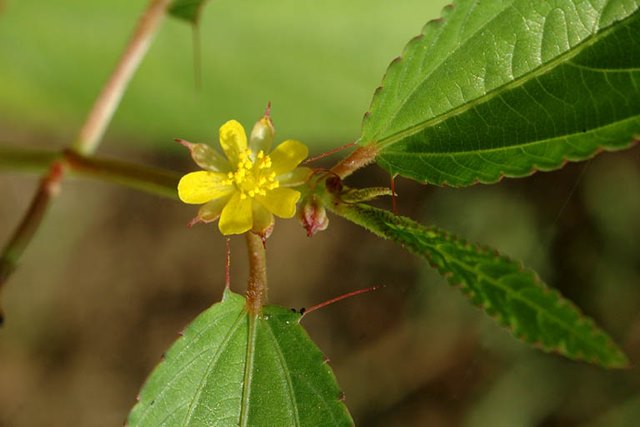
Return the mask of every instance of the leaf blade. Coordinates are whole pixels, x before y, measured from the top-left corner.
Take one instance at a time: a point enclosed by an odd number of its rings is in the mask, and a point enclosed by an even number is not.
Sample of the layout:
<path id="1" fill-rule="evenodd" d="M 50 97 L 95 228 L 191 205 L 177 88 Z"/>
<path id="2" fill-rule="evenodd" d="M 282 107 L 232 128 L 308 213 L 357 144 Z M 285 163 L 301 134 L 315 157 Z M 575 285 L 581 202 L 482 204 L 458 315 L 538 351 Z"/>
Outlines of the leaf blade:
<path id="1" fill-rule="evenodd" d="M 353 421 L 340 398 L 340 393 L 334 377 L 322 354 L 299 324 L 300 315 L 282 307 L 267 306 L 260 317 L 250 316 L 245 309 L 245 298 L 228 292 L 223 301 L 209 308 L 184 330 L 184 334 L 168 351 L 165 359 L 153 372 L 140 393 L 140 399 L 129 415 L 128 425 L 255 425 L 266 422 L 272 425 L 313 425 L 313 419 L 333 419 L 336 425 L 352 425 Z M 308 382 L 314 384 L 313 393 L 308 393 Z M 289 377 L 290 381 L 281 382 L 283 377 Z"/>
<path id="2" fill-rule="evenodd" d="M 422 37 L 409 42 L 401 60 L 392 63 L 364 121 L 360 144 L 375 144 L 380 148 L 377 162 L 391 173 L 439 185 L 465 186 L 477 182 L 492 183 L 504 176 L 516 177 L 528 175 L 537 170 L 551 170 L 560 167 L 567 161 L 585 160 L 602 150 L 618 150 L 626 148 L 640 136 L 640 42 L 634 35 L 640 31 L 640 2 L 621 0 L 598 5 L 589 10 L 579 10 L 577 2 L 569 0 L 540 3 L 519 0 L 481 3 L 470 0 L 462 0 L 446 11 L 444 20 L 426 25 Z"/>
<path id="3" fill-rule="evenodd" d="M 411 252 L 426 259 L 452 285 L 459 286 L 472 302 L 523 341 L 536 346 L 547 352 L 557 352 L 571 359 L 585 361 L 609 368 L 620 368 L 628 366 L 628 359 L 608 335 L 601 330 L 572 303 L 564 298 L 556 291 L 546 286 L 533 271 L 491 249 L 473 245 L 434 227 L 425 227 L 407 218 L 396 216 L 387 211 L 361 204 L 343 205 L 332 206 L 336 213 L 384 238 L 394 240 Z"/>

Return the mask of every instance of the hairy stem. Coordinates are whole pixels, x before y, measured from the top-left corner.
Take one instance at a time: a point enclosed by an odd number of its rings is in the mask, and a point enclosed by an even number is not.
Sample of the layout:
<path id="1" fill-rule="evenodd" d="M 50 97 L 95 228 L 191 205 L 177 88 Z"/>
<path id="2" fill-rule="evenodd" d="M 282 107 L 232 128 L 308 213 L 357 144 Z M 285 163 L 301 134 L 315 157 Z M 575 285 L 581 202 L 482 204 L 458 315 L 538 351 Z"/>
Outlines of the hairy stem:
<path id="1" fill-rule="evenodd" d="M 334 166 L 331 170 L 332 173 L 343 179 L 350 175 L 357 170 L 374 162 L 376 156 L 378 151 L 377 147 L 373 143 L 365 146 L 360 147 L 354 151 L 347 157 Z"/>
<path id="2" fill-rule="evenodd" d="M 267 281 L 266 258 L 266 251 L 261 237 L 251 232 L 245 233 L 248 251 L 250 268 L 249 269 L 249 276 L 246 294 L 246 298 L 247 310 L 252 314 L 256 315 L 260 313 L 263 305 L 265 305 L 267 298 Z"/>
<path id="3" fill-rule="evenodd" d="M 107 82 L 95 102 L 82 128 L 72 149 L 80 154 L 87 155 L 95 152 L 114 113 L 131 79 L 146 53 L 165 14 L 166 9 L 171 0 L 152 0 L 142 16 L 134 33 L 127 47 Z"/>

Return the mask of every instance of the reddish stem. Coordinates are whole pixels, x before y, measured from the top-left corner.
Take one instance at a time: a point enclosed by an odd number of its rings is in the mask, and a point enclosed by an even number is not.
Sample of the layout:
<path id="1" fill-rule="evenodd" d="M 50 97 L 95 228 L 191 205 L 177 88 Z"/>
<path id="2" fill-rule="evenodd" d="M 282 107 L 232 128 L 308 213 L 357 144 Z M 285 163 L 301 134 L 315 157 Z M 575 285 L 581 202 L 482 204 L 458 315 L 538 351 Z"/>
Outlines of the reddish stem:
<path id="1" fill-rule="evenodd" d="M 59 186 L 65 171 L 65 165 L 63 161 L 57 161 L 52 164 L 48 173 L 42 178 L 41 183 L 35 196 L 32 200 L 27 212 L 4 249 L 0 258 L 0 290 L 8 278 L 15 269 L 19 260 L 38 229 L 48 209 L 49 204 L 52 198 L 56 196 L 59 191 Z M 0 326 L 4 318 L 0 310 Z"/>
<path id="2" fill-rule="evenodd" d="M 365 146 L 361 146 L 332 168 L 331 171 L 342 179 L 343 179 L 350 175 L 357 170 L 372 163 L 374 161 L 378 151 L 377 147 L 373 144 L 370 144 Z"/>
<path id="3" fill-rule="evenodd" d="M 96 150 L 107 126 L 111 119 L 133 74 L 147 51 L 153 37 L 156 33 L 170 0 L 151 0 L 138 25 L 135 32 L 109 80 L 103 88 L 85 122 L 72 149 L 81 156 L 91 154 Z M 27 213 L 4 249 L 0 261 L 0 288 L 14 270 L 20 257 L 40 226 L 52 198 L 58 190 L 65 171 L 66 159 L 53 162 L 48 174 L 44 176 Z M 0 312 L 0 324 L 3 319 Z"/>
<path id="4" fill-rule="evenodd" d="M 226 236 L 225 241 L 226 250 L 225 267 L 225 291 L 229 291 L 230 289 L 230 273 L 231 257 L 230 238 Z"/>
<path id="5" fill-rule="evenodd" d="M 85 155 L 94 153 L 130 81 L 149 48 L 152 40 L 156 33 L 171 0 L 150 0 L 149 5 L 140 19 L 133 35 L 110 77 L 95 102 L 79 134 L 73 149 L 79 153 Z"/>
<path id="6" fill-rule="evenodd" d="M 397 194 L 395 190 L 395 176 L 391 176 L 390 181 L 390 186 L 392 194 L 392 212 L 396 215 L 398 215 L 397 204 Z"/>
<path id="7" fill-rule="evenodd" d="M 266 302 L 267 298 L 267 283 L 266 260 L 266 253 L 262 239 L 259 235 L 249 232 L 245 233 L 249 258 L 249 276 L 246 294 L 246 303 L 247 309 L 251 314 L 256 315 L 260 313 L 263 306 Z"/>

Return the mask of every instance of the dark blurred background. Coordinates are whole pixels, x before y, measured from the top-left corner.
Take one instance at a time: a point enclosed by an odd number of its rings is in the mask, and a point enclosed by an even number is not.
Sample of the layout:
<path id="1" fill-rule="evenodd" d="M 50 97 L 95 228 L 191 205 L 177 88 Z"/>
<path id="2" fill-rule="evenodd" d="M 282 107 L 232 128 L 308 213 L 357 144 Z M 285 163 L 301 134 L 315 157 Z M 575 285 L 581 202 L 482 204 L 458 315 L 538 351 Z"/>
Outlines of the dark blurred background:
<path id="1" fill-rule="evenodd" d="M 303 324 L 330 360 L 358 426 L 636 426 L 640 415 L 640 299 L 640 151 L 636 148 L 529 178 L 464 189 L 436 188 L 398 179 L 400 213 L 492 246 L 536 269 L 545 281 L 562 291 L 613 336 L 635 363 L 631 370 L 609 371 L 535 351 L 511 337 L 418 259 L 335 216 L 328 230 L 308 240 L 297 221 L 280 221 L 268 243 L 270 301 L 298 309 L 358 288 L 384 284 L 386 288 L 323 309 L 304 318 Z M 213 225 L 185 229 L 196 208 L 100 182 L 67 180 L 47 219 L 2 296 L 7 321 L 0 331 L 0 426 L 121 426 L 142 382 L 186 324 L 221 296 L 224 278 L 224 241 Z M 271 101 L 279 139 L 297 138 L 311 145 L 313 155 L 356 139 L 361 119 L 388 63 L 427 20 L 437 17 L 443 2 L 362 0 L 313 2 L 296 0 L 230 2 L 212 1 L 202 18 L 202 89 L 194 89 L 190 28 L 182 22 L 167 20 L 129 89 L 99 152 L 110 156 L 185 172 L 195 169 L 187 154 L 171 141 L 176 137 L 216 144 L 217 127 L 230 118 L 240 119 L 248 129 Z M 0 141 L 26 147 L 62 148 L 72 141 L 96 95 L 111 70 L 146 2 L 125 0 L 97 1 L 6 1 L 0 9 Z M 0 244 L 4 244 L 26 210 L 38 177 L 5 172 L 0 175 Z M 232 239 L 232 288 L 244 290 L 246 255 L 241 237 Z M 389 176 L 373 165 L 351 178 L 351 185 L 387 185 Z"/>

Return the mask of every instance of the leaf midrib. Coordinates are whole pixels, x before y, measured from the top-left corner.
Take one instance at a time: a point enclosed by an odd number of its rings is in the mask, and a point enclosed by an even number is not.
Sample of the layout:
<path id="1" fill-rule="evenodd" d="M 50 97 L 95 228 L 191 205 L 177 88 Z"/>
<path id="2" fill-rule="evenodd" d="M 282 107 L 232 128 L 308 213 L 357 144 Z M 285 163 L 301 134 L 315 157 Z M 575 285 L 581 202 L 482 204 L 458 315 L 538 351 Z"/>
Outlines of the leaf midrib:
<path id="1" fill-rule="evenodd" d="M 419 85 L 423 83 L 435 72 L 440 69 L 449 57 L 456 52 L 477 34 L 483 30 L 488 25 L 502 15 L 507 10 L 506 8 L 487 21 L 487 23 L 478 28 L 476 31 L 466 36 L 458 46 L 434 66 L 429 73 L 424 76 L 419 84 Z M 396 117 L 399 112 L 411 97 L 412 91 L 402 99 L 402 100 L 397 110 L 391 118 L 387 120 L 384 129 L 387 129 Z M 435 34 L 434 35 L 434 45 L 440 39 L 443 33 L 442 29 Z M 469 8 L 466 14 L 462 19 L 467 22 L 473 9 L 473 8 Z M 433 22 L 428 22 L 419 36 L 425 37 L 427 28 Z M 507 7 L 512 7 L 514 1 L 512 0 Z M 385 77 L 381 87 L 384 88 L 385 84 Z M 410 48 L 408 44 L 405 48 L 406 49 Z M 440 19 L 445 19 L 446 24 L 446 19 L 441 17 Z"/>
<path id="2" fill-rule="evenodd" d="M 389 212 L 366 205 L 359 204 L 354 206 L 345 206 L 340 210 L 340 214 L 382 237 L 389 238 L 401 244 L 411 252 L 422 257 L 429 257 L 425 253 L 430 249 L 441 256 L 444 261 L 451 265 L 451 257 L 447 252 L 440 250 L 437 243 L 429 244 L 427 240 L 437 238 L 442 239 L 449 244 L 444 233 L 436 228 L 426 229 L 417 228 L 411 224 L 411 220 L 400 217 L 392 217 L 402 222 L 398 223 L 389 220 Z M 487 278 L 489 282 L 511 294 L 516 295 L 515 300 L 521 301 L 527 306 L 534 308 L 537 317 L 542 310 L 535 310 L 539 306 L 534 303 L 522 298 L 519 294 L 487 275 L 475 269 L 464 262 L 456 263 L 469 271 L 474 272 Z M 600 346 L 587 342 L 586 348 L 595 348 L 598 360 L 605 365 L 615 366 L 619 364 L 612 354 L 610 358 L 598 351 Z M 382 225 L 374 228 L 366 219 L 366 211 L 378 217 Z M 566 328 L 566 322 L 552 315 L 547 317 L 563 326 L 565 330 L 572 332 L 572 328 Z M 617 349 L 611 346 L 611 343 L 607 343 L 607 349 L 613 351 L 617 359 L 619 355 Z M 417 244 L 413 243 L 402 234 L 408 234 L 419 240 Z M 608 338 L 596 329 L 593 337 L 603 336 L 607 342 Z M 584 343 L 581 335 L 570 332 L 570 336 L 578 337 L 579 342 Z M 535 278 L 541 286 L 546 287 L 545 283 L 540 282 L 536 275 L 532 272 Z M 589 322 L 588 318 L 578 312 L 583 321 Z M 513 261 L 501 255 L 501 258 L 513 262 Z M 588 355 L 582 353 L 583 358 L 587 359 Z M 576 310 L 575 306 L 571 304 L 572 309 Z M 554 291 L 547 287 L 549 291 Z"/>
<path id="3" fill-rule="evenodd" d="M 559 55 L 552 60 L 536 68 L 505 84 L 495 88 L 485 94 L 470 101 L 466 102 L 455 108 L 447 111 L 401 131 L 383 138 L 376 142 L 369 141 L 378 145 L 379 149 L 382 150 L 386 147 L 445 121 L 451 118 L 471 110 L 478 106 L 495 98 L 501 96 L 502 93 L 507 92 L 534 80 L 551 70 L 567 62 L 581 53 L 587 48 L 595 44 L 612 32 L 616 31 L 620 26 L 624 26 L 629 21 L 636 19 L 638 9 L 627 17 L 619 21 L 614 22 L 608 27 L 585 39 L 572 48 Z M 400 106 L 396 112 L 393 119 L 388 122 L 391 123 L 408 100 L 410 95 Z"/>
<path id="4" fill-rule="evenodd" d="M 243 388 L 241 402 L 241 409 L 240 413 L 239 426 L 244 427 L 248 426 L 249 418 L 248 414 L 250 405 L 249 406 L 252 385 L 255 354 L 255 349 L 257 334 L 256 328 L 257 318 L 258 315 L 252 314 L 247 314 L 249 317 L 248 334 L 247 347 L 245 359 L 245 370 L 243 378 Z"/>
<path id="5" fill-rule="evenodd" d="M 502 284 L 500 280 L 495 279 L 470 265 L 457 258 L 454 261 L 449 254 L 439 248 L 440 244 L 431 244 L 423 242 L 423 244 L 439 254 L 446 260 L 448 264 L 456 264 L 475 274 L 480 279 L 484 278 L 489 283 L 501 289 L 514 300 L 519 301 L 532 308 L 536 313 L 536 320 L 539 324 L 539 317 L 541 313 L 546 313 L 546 317 L 562 327 L 565 331 L 569 331 L 569 335 L 576 337 L 587 347 L 595 350 L 594 354 L 597 354 L 602 357 L 599 346 L 583 339 L 581 334 L 573 333 L 573 329 L 569 326 L 560 318 L 547 311 L 542 307 L 520 296 L 520 293 L 514 291 L 510 288 Z M 553 292 L 553 290 L 547 287 L 541 282 L 537 280 L 537 276 L 532 271 L 534 279 L 539 286 L 546 288 L 539 290 Z M 415 232 L 422 234 L 419 230 Z M 393 224 L 388 224 L 393 228 Z M 510 260 L 506 262 L 514 262 Z"/>
<path id="6" fill-rule="evenodd" d="M 409 155 L 423 157 L 442 157 L 451 156 L 472 155 L 504 151 L 514 149 L 522 149 L 539 144 L 544 144 L 572 137 L 576 135 L 588 135 L 592 133 L 604 130 L 612 126 L 616 126 L 631 120 L 637 120 L 640 115 L 637 114 L 620 120 L 614 123 L 607 123 L 601 126 L 589 128 L 587 132 L 581 131 L 574 132 L 542 139 L 528 141 L 512 145 L 498 147 L 482 148 L 470 150 L 455 150 L 443 152 L 430 151 L 428 152 L 411 152 L 387 150 L 384 154 L 401 155 Z M 542 156 L 525 153 L 530 157 L 537 157 L 544 158 Z M 631 137 L 629 144 L 633 143 L 633 137 Z M 548 160 L 553 160 L 553 158 L 548 158 Z M 598 149 L 598 147 L 593 148 Z"/>

